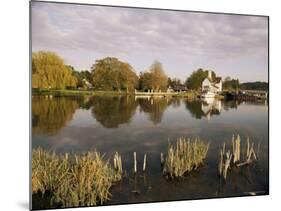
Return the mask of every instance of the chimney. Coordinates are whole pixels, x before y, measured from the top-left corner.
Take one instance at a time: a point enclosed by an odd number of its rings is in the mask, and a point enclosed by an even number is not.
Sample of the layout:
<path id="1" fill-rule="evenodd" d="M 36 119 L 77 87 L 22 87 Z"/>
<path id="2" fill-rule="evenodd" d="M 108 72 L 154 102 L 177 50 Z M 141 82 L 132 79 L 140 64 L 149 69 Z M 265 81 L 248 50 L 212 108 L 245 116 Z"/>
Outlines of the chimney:
<path id="1" fill-rule="evenodd" d="M 210 70 L 208 70 L 208 77 L 211 81 L 212 79 L 212 71 Z"/>

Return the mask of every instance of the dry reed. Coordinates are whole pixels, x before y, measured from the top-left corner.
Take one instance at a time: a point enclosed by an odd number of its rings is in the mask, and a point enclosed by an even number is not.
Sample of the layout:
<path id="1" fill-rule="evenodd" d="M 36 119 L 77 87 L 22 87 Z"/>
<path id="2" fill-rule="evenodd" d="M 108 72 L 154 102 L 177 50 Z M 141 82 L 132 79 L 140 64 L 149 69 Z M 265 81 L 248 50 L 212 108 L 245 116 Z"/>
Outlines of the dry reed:
<path id="1" fill-rule="evenodd" d="M 254 143 L 250 143 L 250 141 L 248 137 L 247 139 L 247 143 L 244 156 L 242 159 L 241 152 L 241 140 L 239 135 L 238 134 L 236 138 L 233 134 L 232 141 L 232 151 L 231 153 L 229 149 L 226 153 L 225 148 L 225 143 L 224 143 L 222 148 L 220 151 L 220 159 L 218 167 L 220 177 L 221 175 L 226 181 L 228 169 L 229 170 L 232 166 L 236 166 L 238 167 L 249 164 L 254 160 L 258 160 L 256 154 L 254 150 Z M 244 160 L 244 161 L 241 160 L 245 159 Z"/>
<path id="2" fill-rule="evenodd" d="M 95 151 L 87 153 L 83 155 L 75 155 L 70 158 L 69 154 L 61 155 L 57 155 L 41 149 L 36 149 L 32 151 L 32 193 L 34 194 L 39 192 L 43 194 L 47 191 L 51 192 L 52 198 L 50 203 L 57 206 L 66 207 L 91 206 L 104 203 L 111 195 L 109 191 L 110 187 L 117 181 L 121 180 L 121 175 L 119 171 L 115 171 L 108 162 L 104 160 L 102 155 Z"/>
<path id="3" fill-rule="evenodd" d="M 173 145 L 169 145 L 167 154 L 164 165 L 163 173 L 169 177 L 170 178 L 182 177 L 185 174 L 191 172 L 191 171 L 196 169 L 201 165 L 202 165 L 205 158 L 207 154 L 209 147 L 209 143 L 207 144 L 197 138 L 195 140 L 191 140 L 187 138 L 179 138 L 174 146 Z"/>

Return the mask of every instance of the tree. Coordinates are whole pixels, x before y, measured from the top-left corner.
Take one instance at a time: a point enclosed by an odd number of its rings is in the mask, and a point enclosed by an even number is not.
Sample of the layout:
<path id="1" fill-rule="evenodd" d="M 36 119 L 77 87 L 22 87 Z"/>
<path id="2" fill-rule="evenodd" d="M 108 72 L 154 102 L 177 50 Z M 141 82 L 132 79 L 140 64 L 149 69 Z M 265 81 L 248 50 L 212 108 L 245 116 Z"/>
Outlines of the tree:
<path id="1" fill-rule="evenodd" d="M 161 63 L 157 61 L 150 66 L 149 72 L 151 73 L 152 80 L 151 78 L 151 88 L 154 90 L 160 90 L 165 91 L 167 88 L 168 79 L 164 71 Z"/>
<path id="2" fill-rule="evenodd" d="M 177 78 L 172 78 L 174 79 L 168 78 L 168 86 L 172 87 L 173 88 L 177 87 L 178 86 L 182 86 L 181 80 Z"/>
<path id="3" fill-rule="evenodd" d="M 159 90 L 164 91 L 167 89 L 168 82 L 168 78 L 165 73 L 163 69 L 162 65 L 160 62 L 156 61 L 150 67 L 148 71 L 140 74 L 140 80 L 139 85 L 140 83 L 140 88 L 144 90 L 147 89 L 151 89 L 159 91 Z"/>
<path id="4" fill-rule="evenodd" d="M 90 83 L 92 83 L 92 76 L 91 72 L 87 70 L 83 70 L 79 71 L 75 70 L 73 66 L 67 65 L 67 69 L 68 67 L 72 72 L 73 76 L 76 77 L 77 81 L 77 87 L 86 88 L 87 88 L 87 85 L 85 83 L 84 79 L 85 79 Z"/>
<path id="5" fill-rule="evenodd" d="M 262 82 L 256 81 L 258 82 L 249 82 L 240 84 L 240 88 L 246 90 L 268 90 L 268 83 L 266 82 Z"/>
<path id="6" fill-rule="evenodd" d="M 93 84 L 96 89 L 105 90 L 115 90 L 120 91 L 125 89 L 126 91 L 130 91 L 134 90 L 137 85 L 137 81 L 138 79 L 136 74 L 132 67 L 127 63 L 120 61 L 116 58 L 112 57 L 107 57 L 105 58 L 100 60 L 96 60 L 95 64 L 91 66 L 92 78 Z"/>
<path id="7" fill-rule="evenodd" d="M 36 52 L 32 53 L 32 88 L 49 88 L 64 89 L 68 87 L 76 87 L 77 81 L 77 80 L 72 74 L 71 70 L 66 67 L 62 58 L 61 58 L 56 54 L 52 52 L 38 51 L 40 52 Z"/>
<path id="8" fill-rule="evenodd" d="M 231 79 L 229 76 L 225 78 L 222 85 L 223 85 L 223 89 L 226 90 L 236 90 L 240 88 L 240 84 L 238 79 Z"/>
<path id="9" fill-rule="evenodd" d="M 187 78 L 185 83 L 186 85 L 189 89 L 198 90 L 201 88 L 202 83 L 204 79 L 208 77 L 208 70 L 204 70 L 201 68 L 200 68 L 195 71 L 193 71 L 191 75 Z M 213 70 L 212 72 L 212 78 L 215 78 L 216 76 L 215 72 Z"/>

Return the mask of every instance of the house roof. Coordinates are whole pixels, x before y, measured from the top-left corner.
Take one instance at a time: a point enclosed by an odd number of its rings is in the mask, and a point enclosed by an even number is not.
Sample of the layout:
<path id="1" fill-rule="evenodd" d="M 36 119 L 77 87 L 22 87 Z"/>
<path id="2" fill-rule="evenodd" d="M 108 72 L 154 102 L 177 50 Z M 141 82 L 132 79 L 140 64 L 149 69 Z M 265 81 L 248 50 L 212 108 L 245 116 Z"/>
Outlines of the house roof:
<path id="1" fill-rule="evenodd" d="M 212 82 L 217 83 L 218 83 L 223 79 L 221 77 L 217 77 L 213 79 Z"/>

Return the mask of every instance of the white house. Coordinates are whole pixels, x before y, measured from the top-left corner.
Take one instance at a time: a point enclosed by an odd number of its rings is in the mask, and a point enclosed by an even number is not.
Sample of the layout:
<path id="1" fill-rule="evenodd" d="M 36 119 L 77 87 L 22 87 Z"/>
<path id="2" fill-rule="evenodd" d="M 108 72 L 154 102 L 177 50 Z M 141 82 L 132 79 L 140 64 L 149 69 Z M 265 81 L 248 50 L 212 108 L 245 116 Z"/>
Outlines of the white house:
<path id="1" fill-rule="evenodd" d="M 203 80 L 202 85 L 202 91 L 205 92 L 203 91 L 208 91 L 214 93 L 218 93 L 222 91 L 222 81 L 221 77 L 212 78 L 212 71 L 208 71 L 208 77 Z"/>
<path id="2" fill-rule="evenodd" d="M 92 88 L 93 86 L 88 80 L 84 78 L 85 79 L 82 79 L 83 84 L 88 88 Z"/>

